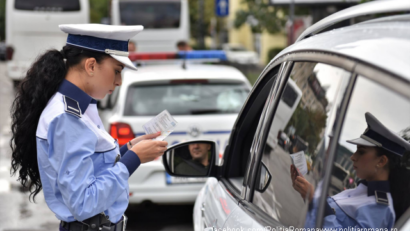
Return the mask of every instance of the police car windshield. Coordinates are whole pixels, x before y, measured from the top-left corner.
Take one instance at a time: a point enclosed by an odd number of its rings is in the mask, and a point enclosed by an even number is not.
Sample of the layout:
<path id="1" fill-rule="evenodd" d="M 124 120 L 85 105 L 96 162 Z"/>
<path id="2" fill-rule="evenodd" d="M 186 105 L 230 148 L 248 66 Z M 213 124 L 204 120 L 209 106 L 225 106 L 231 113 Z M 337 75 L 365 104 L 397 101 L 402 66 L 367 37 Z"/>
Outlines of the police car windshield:
<path id="1" fill-rule="evenodd" d="M 181 3 L 172 1 L 171 2 L 153 1 L 142 1 L 138 2 L 132 1 L 125 1 L 120 3 L 120 15 L 122 25 L 143 25 L 145 29 L 158 28 L 179 28 L 180 24 L 181 10 Z"/>
<path id="2" fill-rule="evenodd" d="M 125 104 L 124 115 L 128 116 L 143 115 L 149 116 L 156 115 L 166 109 L 173 115 L 213 114 L 223 114 L 238 113 L 242 106 L 249 92 L 249 88 L 243 84 L 226 84 L 220 83 L 216 84 L 206 83 L 186 83 L 182 84 L 154 85 L 131 85 L 128 90 Z"/>

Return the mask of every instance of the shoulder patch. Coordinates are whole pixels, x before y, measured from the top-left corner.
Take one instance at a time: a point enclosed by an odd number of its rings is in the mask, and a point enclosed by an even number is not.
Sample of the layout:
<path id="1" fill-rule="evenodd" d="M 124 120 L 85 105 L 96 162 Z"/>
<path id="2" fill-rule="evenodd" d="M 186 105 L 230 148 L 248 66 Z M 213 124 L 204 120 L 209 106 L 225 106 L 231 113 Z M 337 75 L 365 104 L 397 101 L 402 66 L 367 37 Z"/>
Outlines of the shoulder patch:
<path id="1" fill-rule="evenodd" d="M 64 105 L 65 112 L 69 113 L 78 117 L 81 118 L 82 115 L 80 107 L 78 102 L 75 100 L 67 96 L 63 95 L 63 98 L 65 106 Z"/>
<path id="2" fill-rule="evenodd" d="M 384 205 L 389 205 L 389 202 L 388 197 L 386 192 L 378 191 L 376 189 L 375 193 L 376 203 Z"/>

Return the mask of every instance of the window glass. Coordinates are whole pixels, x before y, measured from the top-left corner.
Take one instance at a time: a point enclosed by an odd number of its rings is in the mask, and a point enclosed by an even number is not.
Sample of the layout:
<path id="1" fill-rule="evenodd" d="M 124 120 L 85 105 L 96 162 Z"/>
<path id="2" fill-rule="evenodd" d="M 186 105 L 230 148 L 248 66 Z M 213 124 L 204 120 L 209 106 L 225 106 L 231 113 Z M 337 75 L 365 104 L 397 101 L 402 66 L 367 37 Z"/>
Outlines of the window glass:
<path id="1" fill-rule="evenodd" d="M 15 0 L 15 9 L 23 10 L 40 11 L 80 11 L 80 4 L 79 0 L 69 0 L 71 1 L 63 0 L 34 0 L 36 1 L 30 0 Z"/>
<path id="2" fill-rule="evenodd" d="M 247 100 L 241 112 L 238 116 L 236 123 L 230 138 L 230 143 L 225 150 L 223 157 L 223 165 L 225 165 L 227 170 L 224 176 L 230 183 L 227 189 L 233 194 L 244 197 L 241 193 L 244 193 L 243 187 L 247 187 L 247 177 L 253 165 L 250 153 L 256 131 L 259 123 L 264 114 L 263 112 L 271 99 L 270 95 L 273 87 L 276 83 L 279 70 L 283 70 L 289 63 L 282 63 L 263 75 L 259 80 L 257 85 L 255 85 L 252 93 Z M 232 191 L 230 186 L 234 186 Z"/>
<path id="3" fill-rule="evenodd" d="M 338 108 L 350 77 L 350 73 L 342 69 L 325 64 L 310 62 L 296 62 L 293 67 L 288 81 L 283 92 L 271 125 L 262 155 L 262 164 L 260 170 L 261 174 L 255 187 L 253 203 L 266 213 L 283 225 L 288 226 L 303 227 L 308 207 L 307 199 L 313 195 L 312 189 L 305 194 L 298 191 L 294 182 L 295 173 L 300 174 L 301 179 L 314 186 L 319 182 L 322 174 L 324 151 L 328 144 L 328 135 L 334 121 L 337 108 Z M 298 171 L 293 166 L 297 167 Z"/>
<path id="4" fill-rule="evenodd" d="M 386 131 L 380 132 L 382 127 L 388 128 L 392 133 L 409 140 L 410 136 L 410 103 L 409 99 L 366 78 L 359 76 L 354 89 L 345 118 L 335 158 L 327 200 L 328 204 L 336 213 L 329 212 L 324 214 L 324 227 L 340 227 L 345 228 L 357 226 L 367 228 L 391 228 L 395 221 L 393 214 L 398 218 L 410 203 L 408 199 L 409 189 L 409 171 L 401 163 L 400 149 L 396 149 L 397 145 L 389 143 L 392 136 Z M 377 153 L 384 155 L 392 162 L 399 161 L 393 165 L 383 165 Z M 387 199 L 390 205 L 380 203 L 376 197 L 377 192 L 381 200 L 387 192 L 391 198 Z M 371 118 L 370 114 L 383 125 L 377 125 Z M 391 188 L 381 187 L 384 183 L 388 183 Z M 385 150 L 398 150 L 390 154 Z M 377 147 L 376 142 L 380 142 L 380 147 Z M 367 216 L 371 210 L 372 216 Z"/>
<path id="5" fill-rule="evenodd" d="M 181 10 L 181 3 L 172 1 L 168 2 L 155 1 L 149 2 L 122 1 L 120 3 L 121 25 L 143 25 L 145 29 L 158 28 L 179 28 L 180 24 Z"/>
<path id="6" fill-rule="evenodd" d="M 211 114 L 221 114 L 238 113 L 247 97 L 250 88 L 245 84 L 221 83 L 216 84 L 206 83 L 184 83 L 182 84 L 152 85 L 133 85 L 128 89 L 124 115 L 156 115 L 166 109 L 173 115 Z"/>

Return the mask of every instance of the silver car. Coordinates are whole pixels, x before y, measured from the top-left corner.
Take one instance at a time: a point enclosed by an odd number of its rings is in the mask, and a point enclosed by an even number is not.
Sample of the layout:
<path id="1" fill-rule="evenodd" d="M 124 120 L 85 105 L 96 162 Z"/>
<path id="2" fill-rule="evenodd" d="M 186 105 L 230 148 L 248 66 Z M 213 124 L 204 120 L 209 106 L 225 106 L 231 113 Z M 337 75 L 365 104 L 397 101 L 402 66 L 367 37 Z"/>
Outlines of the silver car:
<path id="1" fill-rule="evenodd" d="M 338 193 L 356 185 L 355 167 L 349 159 L 357 148 L 345 140 L 359 137 L 367 127 L 365 113 L 370 112 L 391 130 L 402 135 L 410 130 L 410 15 L 406 14 L 391 16 L 392 12 L 403 11 L 410 11 L 410 0 L 392 0 L 390 1 L 375 1 L 355 6 L 336 13 L 320 21 L 309 28 L 300 36 L 295 44 L 285 49 L 268 64 L 256 82 L 235 123 L 221 164 L 217 165 L 216 144 L 210 141 L 200 140 L 182 143 L 170 148 L 162 158 L 167 172 L 174 176 L 208 176 L 207 182 L 198 195 L 193 213 L 194 230 L 292 230 L 292 228 L 303 227 L 309 218 L 315 227 L 322 227 L 325 212 L 327 195 Z M 311 157 L 312 161 L 311 171 L 305 171 L 303 161 L 299 161 L 298 171 L 315 189 L 309 194 L 319 201 L 316 207 L 311 207 L 309 201 L 295 190 L 292 184 L 290 169 L 297 160 L 291 155 Z M 192 154 L 191 147 L 194 143 L 203 145 L 202 150 L 209 150 L 203 156 L 207 161 L 195 161 L 196 167 L 204 170 L 184 174 L 177 171 L 183 161 L 186 168 L 193 162 L 184 158 L 187 152 Z M 280 132 L 301 137 L 306 143 L 306 148 L 301 150 L 296 145 L 286 150 L 274 142 Z M 328 31 L 324 31 L 329 27 L 342 21 L 361 16 L 385 13 L 391 15 Z M 410 209 L 396 219 L 394 223 L 399 230 L 410 230 Z M 331 179 L 338 174 L 335 164 L 347 174 L 346 183 L 338 187 L 332 187 Z M 299 101 L 296 93 L 285 96 L 284 90 L 289 82 L 295 82 L 302 95 Z M 295 110 L 277 110 L 283 101 L 291 108 L 294 103 L 298 104 Z M 370 213 L 368 215 L 383 218 L 384 214 Z"/>

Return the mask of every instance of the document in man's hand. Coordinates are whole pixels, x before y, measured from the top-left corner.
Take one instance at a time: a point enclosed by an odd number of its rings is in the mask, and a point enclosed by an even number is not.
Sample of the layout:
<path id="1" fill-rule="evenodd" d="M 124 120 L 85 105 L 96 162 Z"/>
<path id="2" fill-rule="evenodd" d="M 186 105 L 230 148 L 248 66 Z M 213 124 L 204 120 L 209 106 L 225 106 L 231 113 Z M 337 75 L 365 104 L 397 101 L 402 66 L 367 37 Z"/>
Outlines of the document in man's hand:
<path id="1" fill-rule="evenodd" d="M 292 154 L 290 154 L 292 162 L 292 163 L 299 171 L 302 175 L 306 175 L 308 171 L 306 160 L 305 156 L 303 151 L 299 151 L 299 152 Z"/>
<path id="2" fill-rule="evenodd" d="M 154 140 L 164 140 L 168 135 L 172 133 L 174 128 L 177 124 L 177 122 L 170 114 L 167 110 L 164 110 L 148 122 L 142 126 L 146 134 L 151 134 L 159 132 L 161 132 L 161 135 L 155 138 Z"/>

